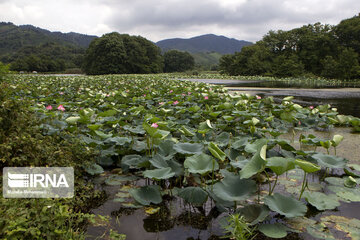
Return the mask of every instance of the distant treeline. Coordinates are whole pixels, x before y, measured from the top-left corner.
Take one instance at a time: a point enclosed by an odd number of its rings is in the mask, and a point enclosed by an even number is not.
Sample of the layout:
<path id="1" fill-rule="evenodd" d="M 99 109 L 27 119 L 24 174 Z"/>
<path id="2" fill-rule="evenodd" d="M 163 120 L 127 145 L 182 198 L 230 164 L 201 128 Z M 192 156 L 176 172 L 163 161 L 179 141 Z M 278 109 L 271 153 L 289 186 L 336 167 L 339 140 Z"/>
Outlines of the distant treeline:
<path id="1" fill-rule="evenodd" d="M 66 69 L 75 68 L 81 68 L 85 52 L 85 48 L 81 48 L 72 46 L 61 45 L 56 43 L 46 43 L 38 46 L 27 46 L 22 48 L 13 55 L 11 56 L 10 61 L 11 62 L 10 69 L 14 71 L 24 71 L 31 72 L 29 71 L 48 72 L 60 72 Z"/>
<path id="2" fill-rule="evenodd" d="M 107 74 L 141 74 L 167 72 L 185 71 L 194 68 L 194 58 L 188 53 L 172 50 L 162 55 L 160 48 L 150 41 L 140 36 L 131 36 L 127 34 L 120 34 L 114 31 L 113 33 L 105 34 L 101 37 L 93 40 L 90 44 L 87 50 L 84 58 L 83 69 L 86 74 L 94 75 Z"/>
<path id="3" fill-rule="evenodd" d="M 310 75 L 320 76 L 328 78 L 349 79 L 360 78 L 360 68 L 359 64 L 360 58 L 360 15 L 342 21 L 336 26 L 325 25 L 318 23 L 305 26 L 288 31 L 271 31 L 255 44 L 250 46 L 243 47 L 241 52 L 229 55 L 224 55 L 220 60 L 220 69 L 223 73 L 231 75 L 257 75 L 283 77 L 288 77 L 306 75 Z"/>

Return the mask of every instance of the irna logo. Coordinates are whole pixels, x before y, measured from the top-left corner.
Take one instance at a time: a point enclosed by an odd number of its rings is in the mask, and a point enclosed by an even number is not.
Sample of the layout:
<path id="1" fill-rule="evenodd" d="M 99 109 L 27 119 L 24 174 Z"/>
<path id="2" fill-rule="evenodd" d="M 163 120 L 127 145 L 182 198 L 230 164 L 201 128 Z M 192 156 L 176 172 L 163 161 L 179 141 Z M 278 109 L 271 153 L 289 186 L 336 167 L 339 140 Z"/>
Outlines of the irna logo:
<path id="1" fill-rule="evenodd" d="M 12 188 L 26 188 L 31 187 L 29 188 L 45 187 L 49 187 L 49 186 L 57 188 L 62 187 L 69 187 L 66 178 L 64 174 L 51 174 L 20 174 L 16 173 L 12 174 L 13 173 L 8 172 L 8 186 Z"/>
<path id="2" fill-rule="evenodd" d="M 74 171 L 72 167 L 5 167 L 3 170 L 3 196 L 6 198 L 71 198 L 74 194 Z"/>

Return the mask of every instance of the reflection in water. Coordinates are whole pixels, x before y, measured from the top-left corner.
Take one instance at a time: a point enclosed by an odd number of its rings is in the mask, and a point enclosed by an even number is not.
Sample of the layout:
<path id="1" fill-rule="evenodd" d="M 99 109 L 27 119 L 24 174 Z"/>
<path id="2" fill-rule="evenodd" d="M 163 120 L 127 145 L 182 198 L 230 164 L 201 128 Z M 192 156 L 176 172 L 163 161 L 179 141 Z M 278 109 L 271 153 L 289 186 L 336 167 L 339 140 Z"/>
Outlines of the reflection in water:
<path id="1" fill-rule="evenodd" d="M 185 79 L 188 80 L 198 82 L 202 82 L 219 85 L 223 85 L 231 91 L 244 92 L 254 95 L 258 95 L 264 97 L 272 96 L 279 103 L 284 96 L 294 96 L 295 98 L 294 102 L 305 106 L 329 104 L 333 107 L 338 108 L 340 114 L 349 115 L 360 117 L 360 81 L 356 82 L 339 82 L 335 81 L 332 83 L 316 82 L 312 80 L 295 82 L 297 81 L 254 81 L 214 79 Z"/>
<path id="2" fill-rule="evenodd" d="M 252 87 L 273 88 L 310 88 L 314 89 L 335 88 L 360 88 L 360 82 L 335 82 L 331 84 L 317 83 L 312 81 L 310 82 L 281 81 L 245 81 L 247 82 L 225 84 L 229 87 Z"/>

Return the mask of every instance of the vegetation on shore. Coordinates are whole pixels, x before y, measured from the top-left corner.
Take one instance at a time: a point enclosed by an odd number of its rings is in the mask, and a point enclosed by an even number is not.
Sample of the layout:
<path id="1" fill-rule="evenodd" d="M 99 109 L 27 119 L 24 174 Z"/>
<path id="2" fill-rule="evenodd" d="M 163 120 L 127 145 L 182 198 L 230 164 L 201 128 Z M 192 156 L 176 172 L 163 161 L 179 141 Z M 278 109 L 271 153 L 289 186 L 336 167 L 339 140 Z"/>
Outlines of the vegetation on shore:
<path id="1" fill-rule="evenodd" d="M 294 103 L 292 97 L 285 97 L 280 104 L 275 104 L 272 98 L 263 99 L 259 96 L 239 95 L 230 95 L 222 87 L 171 79 L 166 75 L 126 75 L 80 76 L 73 77 L 13 75 L 6 83 L 13 91 L 7 91 L 7 99 L 22 99 L 26 102 L 17 101 L 24 109 L 7 111 L 16 103 L 9 101 L 9 107 L 5 103 L 4 112 L 10 116 L 4 119 L 13 131 L 20 130 L 14 146 L 5 136 L 3 142 L 8 147 L 4 147 L 2 155 L 8 156 L 2 164 L 35 164 L 33 159 L 40 159 L 39 164 L 64 164 L 76 167 L 82 184 L 82 176 L 103 174 L 105 168 L 115 170 L 102 177 L 102 184 L 120 187 L 115 200 L 121 209 L 141 208 L 149 214 L 155 214 L 166 206 L 163 202 L 178 198 L 200 209 L 206 209 L 207 204 L 215 206 L 216 210 L 228 215 L 226 231 L 231 237 L 259 233 L 272 237 L 283 237 L 292 232 L 306 232 L 315 237 L 331 237 L 339 230 L 355 236 L 360 228 L 358 220 L 343 217 L 342 221 L 351 221 L 351 225 L 337 225 L 329 231 L 334 216 L 322 217 L 318 224 L 305 216 L 312 206 L 322 212 L 337 208 L 343 202 L 359 201 L 359 165 L 335 155 L 335 150 L 342 140 L 341 136 L 337 135 L 330 139 L 320 139 L 313 135 L 303 135 L 299 138 L 300 148 L 296 148 L 280 135 L 298 130 L 319 129 L 329 129 L 336 125 L 352 127 L 354 131 L 360 131 L 360 118 L 340 115 L 328 105 L 304 107 Z M 8 119 L 14 119 L 13 115 L 23 111 L 27 117 L 29 110 L 42 120 L 34 124 L 20 122 L 16 129 Z M 37 151 L 41 155 L 28 156 L 35 141 L 53 143 Z M 69 210 L 74 218 L 73 226 L 66 224 L 60 229 L 77 227 L 84 223 L 82 215 L 75 215 Z M 5 223 L 6 229 L 12 229 L 14 223 L 18 232 L 23 231 L 18 222 L 9 217 Z M 38 234 L 36 229 L 53 229 L 44 223 L 34 222 L 34 232 L 24 231 L 28 234 Z M 1 206 L 8 215 L 18 206 L 11 206 L 6 198 Z M 22 144 L 31 144 L 23 154 L 15 149 Z M 79 199 L 75 198 L 66 203 L 70 209 L 75 208 Z M 344 171 L 345 175 L 329 174 L 329 170 Z M 323 184 L 312 184 L 311 178 L 318 178 Z M 87 197 L 91 199 L 97 196 L 80 194 L 80 198 Z M 44 155 L 51 156 L 50 160 L 40 157 Z M 328 152 L 319 152 L 318 148 L 323 148 Z M 86 157 L 95 152 L 95 158 Z M 73 145 L 73 139 L 81 142 Z M 310 147 L 313 151 L 307 151 L 305 147 Z M 54 142 L 46 139 L 54 137 Z M 78 214 L 88 214 L 81 210 Z M 319 197 L 325 201 L 319 203 Z M 24 216 L 30 211 L 24 210 Z"/>
<path id="2" fill-rule="evenodd" d="M 262 39 L 253 45 L 244 47 L 241 52 L 230 55 L 224 55 L 220 60 L 220 70 L 224 73 L 231 75 L 244 75 L 248 76 L 255 75 L 282 77 L 294 77 L 306 75 L 311 76 L 319 76 L 327 78 L 346 79 L 353 79 L 360 78 L 360 67 L 359 63 L 360 57 L 360 43 L 358 38 L 360 31 L 360 15 L 349 19 L 345 19 L 335 26 L 317 23 L 308 25 L 288 31 L 270 31 Z"/>

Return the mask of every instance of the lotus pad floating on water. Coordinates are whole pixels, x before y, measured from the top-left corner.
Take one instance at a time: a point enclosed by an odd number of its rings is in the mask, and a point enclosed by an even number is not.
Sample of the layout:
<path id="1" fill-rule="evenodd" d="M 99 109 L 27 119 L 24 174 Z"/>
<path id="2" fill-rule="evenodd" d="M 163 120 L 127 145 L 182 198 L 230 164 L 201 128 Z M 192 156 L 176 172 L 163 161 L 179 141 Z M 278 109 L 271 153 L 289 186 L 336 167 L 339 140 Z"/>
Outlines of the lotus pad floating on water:
<path id="1" fill-rule="evenodd" d="M 264 200 L 264 203 L 272 210 L 286 216 L 287 217 L 293 217 L 304 216 L 307 210 L 307 207 L 301 202 L 297 200 L 292 197 L 285 196 L 278 193 L 275 193 L 271 196 L 266 196 Z"/>

